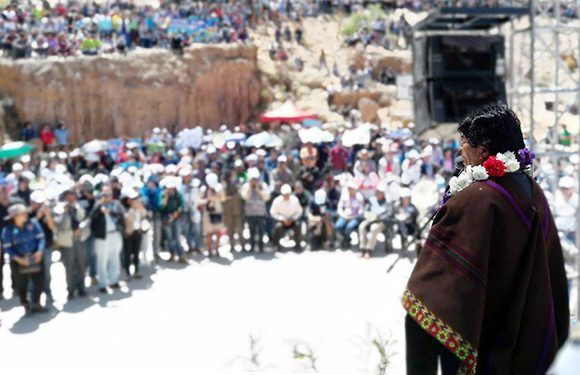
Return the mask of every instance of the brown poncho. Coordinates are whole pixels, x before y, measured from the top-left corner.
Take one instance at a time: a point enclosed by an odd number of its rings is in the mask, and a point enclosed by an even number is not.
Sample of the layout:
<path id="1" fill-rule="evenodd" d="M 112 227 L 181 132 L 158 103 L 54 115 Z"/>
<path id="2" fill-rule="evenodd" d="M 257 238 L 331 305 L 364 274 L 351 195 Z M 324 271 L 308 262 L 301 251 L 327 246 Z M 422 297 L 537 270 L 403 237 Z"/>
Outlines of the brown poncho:
<path id="1" fill-rule="evenodd" d="M 568 292 L 561 245 L 545 196 L 536 182 L 522 173 L 512 173 L 502 177 L 474 183 L 458 193 L 440 208 L 436 215 L 424 248 L 412 273 L 403 297 L 403 304 L 409 315 L 423 329 L 458 358 L 462 365 L 461 372 L 500 374 L 544 374 L 568 335 L 569 323 Z"/>

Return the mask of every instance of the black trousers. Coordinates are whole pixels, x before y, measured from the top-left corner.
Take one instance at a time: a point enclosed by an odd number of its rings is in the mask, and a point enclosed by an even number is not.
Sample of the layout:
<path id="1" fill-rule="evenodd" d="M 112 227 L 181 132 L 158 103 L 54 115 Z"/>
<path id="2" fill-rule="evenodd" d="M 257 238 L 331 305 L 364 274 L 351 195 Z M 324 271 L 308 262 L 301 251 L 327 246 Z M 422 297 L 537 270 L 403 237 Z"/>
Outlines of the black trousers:
<path id="1" fill-rule="evenodd" d="M 20 265 L 13 261 L 12 260 L 11 267 L 15 272 L 17 291 L 22 305 L 28 304 L 28 286 L 30 282 L 32 285 L 32 291 L 31 295 L 33 304 L 38 304 L 40 301 L 40 297 L 43 290 L 43 273 L 42 271 L 30 273 L 20 273 Z"/>
<path id="2" fill-rule="evenodd" d="M 301 221 L 295 221 L 289 226 L 284 225 L 282 222 L 277 222 L 274 230 L 273 239 L 275 246 L 280 246 L 280 241 L 286 232 L 293 229 L 294 234 L 293 238 L 295 243 L 295 247 L 298 248 L 300 247 L 301 239 L 302 238 L 300 225 Z"/>
<path id="3" fill-rule="evenodd" d="M 135 273 L 138 273 L 139 269 L 139 257 L 141 246 L 142 234 L 138 231 L 134 231 L 132 234 L 124 236 L 123 254 L 123 266 L 128 275 L 130 272 L 130 265 L 133 264 Z"/>
<path id="4" fill-rule="evenodd" d="M 248 225 L 250 237 L 249 241 L 250 243 L 251 251 L 255 251 L 256 239 L 257 238 L 258 251 L 263 252 L 264 249 L 263 238 L 265 231 L 266 221 L 266 217 L 254 216 L 249 216 L 245 218 Z"/>
<path id="5" fill-rule="evenodd" d="M 438 371 L 438 361 L 440 358 L 443 375 L 455 375 L 459 369 L 460 363 L 458 359 L 447 349 L 434 338 L 426 332 L 407 314 L 405 322 L 406 340 L 406 353 L 407 375 L 437 375 Z"/>

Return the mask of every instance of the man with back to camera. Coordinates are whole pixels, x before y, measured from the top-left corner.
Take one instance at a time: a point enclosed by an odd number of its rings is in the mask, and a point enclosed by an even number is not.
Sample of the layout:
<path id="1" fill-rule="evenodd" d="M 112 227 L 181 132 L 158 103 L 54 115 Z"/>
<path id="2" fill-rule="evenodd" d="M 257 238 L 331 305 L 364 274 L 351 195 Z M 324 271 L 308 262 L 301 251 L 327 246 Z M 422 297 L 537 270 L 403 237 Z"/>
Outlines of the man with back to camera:
<path id="1" fill-rule="evenodd" d="M 460 123 L 461 153 L 466 166 L 458 176 L 452 178 L 441 207 L 437 211 L 427 240 L 409 280 L 403 298 L 403 304 L 408 313 L 406 320 L 407 356 L 407 374 L 436 375 L 439 359 L 444 374 L 468 373 L 513 374 L 544 374 L 569 335 L 569 298 L 562 251 L 556 227 L 544 194 L 531 175 L 534 156 L 525 146 L 518 118 L 507 106 L 492 105 L 470 115 Z"/>

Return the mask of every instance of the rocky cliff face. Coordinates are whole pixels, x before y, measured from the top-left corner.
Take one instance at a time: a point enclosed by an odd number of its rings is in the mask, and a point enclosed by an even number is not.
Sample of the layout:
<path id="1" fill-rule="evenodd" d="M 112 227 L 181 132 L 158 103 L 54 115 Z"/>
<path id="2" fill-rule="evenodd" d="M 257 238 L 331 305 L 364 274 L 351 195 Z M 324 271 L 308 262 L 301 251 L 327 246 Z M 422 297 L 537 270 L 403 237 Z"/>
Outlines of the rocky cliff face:
<path id="1" fill-rule="evenodd" d="M 69 125 L 71 140 L 78 141 L 119 136 L 139 136 L 146 130 L 154 127 L 183 128 L 199 125 L 216 127 L 222 124 L 237 125 L 248 120 L 254 113 L 259 101 L 261 88 L 259 71 L 257 67 L 257 51 L 255 47 L 219 45 L 215 46 L 195 46 L 186 50 L 184 55 L 179 57 L 167 50 L 138 50 L 126 56 L 112 55 L 95 57 L 55 58 L 39 60 L 0 61 L 0 98 L 13 98 L 16 112 L 20 121 L 31 121 L 36 124 L 63 120 Z"/>

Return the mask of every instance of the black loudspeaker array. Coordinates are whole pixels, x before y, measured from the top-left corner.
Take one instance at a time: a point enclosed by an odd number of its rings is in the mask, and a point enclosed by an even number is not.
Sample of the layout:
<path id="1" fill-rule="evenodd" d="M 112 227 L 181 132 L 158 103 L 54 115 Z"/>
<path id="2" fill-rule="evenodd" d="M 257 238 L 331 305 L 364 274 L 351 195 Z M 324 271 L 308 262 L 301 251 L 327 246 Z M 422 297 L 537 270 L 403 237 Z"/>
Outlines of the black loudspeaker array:
<path id="1" fill-rule="evenodd" d="M 441 123 L 457 122 L 470 112 L 487 104 L 496 103 L 506 103 L 505 80 L 505 41 L 503 36 L 469 35 L 438 35 L 415 38 L 413 45 L 414 104 L 417 130 L 422 131 L 434 124 Z"/>

